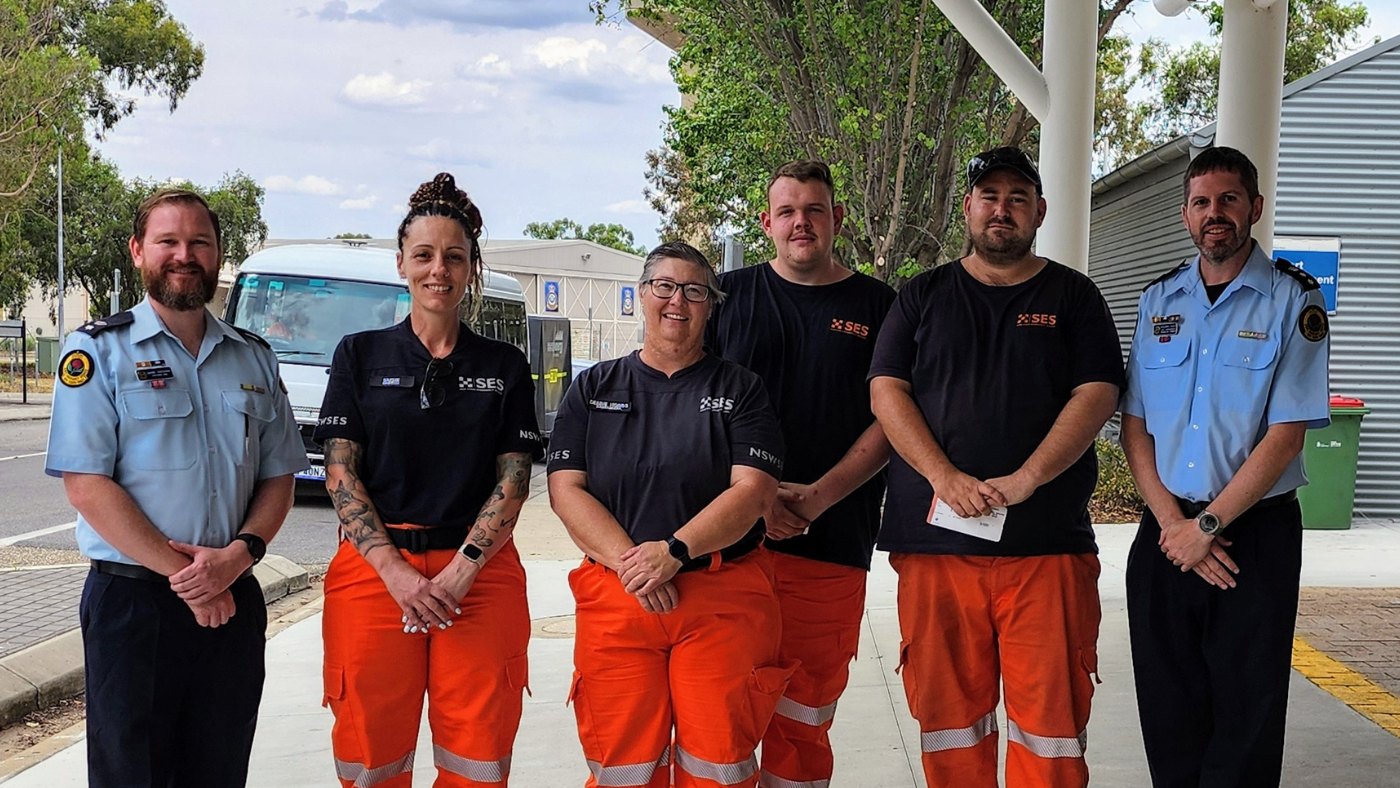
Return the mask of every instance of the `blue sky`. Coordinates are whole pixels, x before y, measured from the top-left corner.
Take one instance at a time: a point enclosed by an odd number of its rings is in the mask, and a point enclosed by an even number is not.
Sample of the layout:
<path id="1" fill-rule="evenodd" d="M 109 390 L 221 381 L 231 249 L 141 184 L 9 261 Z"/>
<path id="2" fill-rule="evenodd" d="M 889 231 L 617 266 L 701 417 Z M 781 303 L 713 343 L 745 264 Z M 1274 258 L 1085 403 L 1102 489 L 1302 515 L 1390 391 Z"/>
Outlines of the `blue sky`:
<path id="1" fill-rule="evenodd" d="M 586 0 L 166 0 L 171 11 L 207 49 L 205 72 L 173 115 L 160 100 L 147 100 L 99 146 L 128 177 L 185 178 L 211 185 L 225 172 L 241 168 L 268 189 L 264 213 L 273 237 L 326 237 L 343 231 L 392 236 L 413 188 L 442 169 L 452 172 L 481 206 L 491 237 L 518 238 L 526 223 L 568 217 L 582 223 L 619 222 L 631 228 L 643 245 L 654 242 L 658 217 L 642 201 L 644 153 L 660 144 L 664 107 L 680 100 L 667 68 L 669 52 L 632 27 L 595 26 Z M 1193 13 L 1164 19 L 1144 0 L 1119 25 L 1135 39 L 1157 36 L 1177 45 L 1206 36 L 1206 24 Z M 1373 21 L 1362 41 L 1400 35 L 1400 2 L 1369 0 Z"/>

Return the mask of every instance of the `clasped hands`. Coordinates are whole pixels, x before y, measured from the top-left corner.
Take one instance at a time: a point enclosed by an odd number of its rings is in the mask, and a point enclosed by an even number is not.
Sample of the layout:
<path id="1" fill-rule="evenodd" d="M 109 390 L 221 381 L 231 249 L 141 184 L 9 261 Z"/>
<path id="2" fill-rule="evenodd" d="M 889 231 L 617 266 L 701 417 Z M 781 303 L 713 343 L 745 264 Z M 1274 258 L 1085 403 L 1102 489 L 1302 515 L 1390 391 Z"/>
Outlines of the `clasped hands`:
<path id="1" fill-rule="evenodd" d="M 1158 546 L 1170 561 L 1184 572 L 1193 571 L 1206 582 L 1223 590 L 1237 587 L 1234 575 L 1239 573 L 1239 568 L 1224 550 L 1233 543 L 1218 534 L 1212 535 L 1203 532 L 1194 518 L 1172 519 L 1162 525 Z"/>
<path id="2" fill-rule="evenodd" d="M 679 594 L 671 580 L 681 569 L 682 563 L 670 554 L 666 541 L 651 541 L 635 545 L 622 555 L 617 568 L 617 572 L 625 590 L 636 598 L 644 611 L 652 613 L 668 613 L 679 604 Z"/>
<path id="3" fill-rule="evenodd" d="M 214 628 L 221 626 L 236 614 L 236 606 L 229 588 L 252 564 L 252 558 L 243 542 L 236 541 L 221 549 L 188 544 L 171 540 L 167 543 L 173 549 L 191 559 L 191 563 L 168 578 L 171 588 L 190 608 L 200 626 Z"/>
<path id="4" fill-rule="evenodd" d="M 958 516 L 965 518 L 990 515 L 994 506 L 1007 507 L 1021 503 L 1030 497 L 1039 486 L 1024 471 L 1019 470 L 1009 475 L 981 481 L 967 474 L 954 470 L 939 478 L 930 480 L 938 499 L 948 504 Z"/>

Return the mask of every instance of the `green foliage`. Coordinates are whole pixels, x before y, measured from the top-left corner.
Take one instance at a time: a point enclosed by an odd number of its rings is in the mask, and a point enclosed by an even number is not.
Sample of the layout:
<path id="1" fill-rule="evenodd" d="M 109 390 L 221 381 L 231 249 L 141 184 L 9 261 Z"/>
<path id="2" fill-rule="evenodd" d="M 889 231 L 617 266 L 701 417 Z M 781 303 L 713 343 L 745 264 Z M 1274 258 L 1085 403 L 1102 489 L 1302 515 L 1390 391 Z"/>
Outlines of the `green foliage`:
<path id="1" fill-rule="evenodd" d="M 1109 169 L 1166 141 L 1216 120 L 1221 33 L 1224 17 L 1221 3 L 1213 2 L 1191 12 L 1205 15 L 1213 39 L 1175 48 L 1153 38 L 1134 50 L 1125 36 L 1110 36 L 1101 48 L 1098 104 L 1101 136 L 1096 151 L 1100 169 Z M 1369 21 L 1369 12 L 1361 2 L 1345 3 L 1341 0 L 1289 0 L 1284 83 L 1294 81 L 1330 64 L 1358 42 L 1359 32 Z M 1127 95 L 1137 87 L 1149 96 L 1141 101 L 1130 101 Z"/>
<path id="2" fill-rule="evenodd" d="M 99 62 L 100 79 L 89 94 L 89 112 L 100 129 L 108 129 L 135 109 L 135 100 L 117 92 L 138 89 L 147 95 L 158 95 L 167 99 L 171 112 L 202 72 L 204 57 L 203 47 L 191 39 L 186 28 L 170 16 L 162 0 L 60 0 L 71 20 L 64 36 L 69 46 L 92 54 Z"/>
<path id="3" fill-rule="evenodd" d="M 225 264 L 238 264 L 267 239 L 267 227 L 261 216 L 263 188 L 243 172 L 228 173 L 212 188 L 189 183 L 160 183 L 138 180 L 124 181 L 114 165 L 86 148 L 66 151 L 64 176 L 65 244 L 65 278 L 69 285 L 81 287 L 88 293 L 98 315 L 105 314 L 114 271 L 122 271 L 122 303 L 129 306 L 144 296 L 138 273 L 131 264 L 128 248 L 136 208 L 145 197 L 161 186 L 180 186 L 201 193 L 221 220 Z M 34 191 L 34 197 L 15 221 L 9 242 L 0 244 L 0 271 L 12 268 L 26 272 L 52 293 L 57 287 L 57 264 L 56 185 L 50 172 Z"/>
<path id="4" fill-rule="evenodd" d="M 1099 523 L 1135 522 L 1140 518 L 1144 504 L 1131 475 L 1124 452 L 1119 445 L 1099 437 L 1094 444 L 1099 466 L 1099 476 L 1090 504 L 1092 520 Z"/>
<path id="5" fill-rule="evenodd" d="M 597 223 L 591 224 L 586 228 L 566 217 L 550 222 L 530 222 L 522 232 L 528 238 L 551 240 L 566 239 L 591 241 L 598 244 L 640 256 L 645 256 L 647 250 L 643 247 L 636 245 L 633 233 L 622 225 Z"/>
<path id="6" fill-rule="evenodd" d="M 370 239 L 373 237 L 369 234 L 348 232 L 346 233 L 340 233 L 332 237 L 336 239 L 357 240 L 362 239 Z"/>

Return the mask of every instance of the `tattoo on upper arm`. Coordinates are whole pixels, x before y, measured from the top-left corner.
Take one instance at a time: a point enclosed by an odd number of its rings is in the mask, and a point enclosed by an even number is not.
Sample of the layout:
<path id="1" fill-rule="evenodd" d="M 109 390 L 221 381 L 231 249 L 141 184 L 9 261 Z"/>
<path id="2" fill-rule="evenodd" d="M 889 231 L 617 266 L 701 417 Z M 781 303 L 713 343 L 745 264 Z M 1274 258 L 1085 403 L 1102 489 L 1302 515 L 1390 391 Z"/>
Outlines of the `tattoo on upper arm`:
<path id="1" fill-rule="evenodd" d="M 357 442 L 336 438 L 325 442 L 325 464 L 343 466 L 344 478 L 337 480 L 335 488 L 329 491 L 338 516 L 342 532 L 363 556 L 375 548 L 392 545 L 385 529 L 369 498 L 359 474 L 363 449 Z"/>
<path id="2" fill-rule="evenodd" d="M 502 491 L 503 485 L 510 484 L 512 488 L 512 499 L 524 499 L 528 491 L 528 486 L 533 463 L 531 455 L 527 453 L 507 453 L 497 458 L 497 472 L 501 485 L 497 487 L 497 491 Z"/>

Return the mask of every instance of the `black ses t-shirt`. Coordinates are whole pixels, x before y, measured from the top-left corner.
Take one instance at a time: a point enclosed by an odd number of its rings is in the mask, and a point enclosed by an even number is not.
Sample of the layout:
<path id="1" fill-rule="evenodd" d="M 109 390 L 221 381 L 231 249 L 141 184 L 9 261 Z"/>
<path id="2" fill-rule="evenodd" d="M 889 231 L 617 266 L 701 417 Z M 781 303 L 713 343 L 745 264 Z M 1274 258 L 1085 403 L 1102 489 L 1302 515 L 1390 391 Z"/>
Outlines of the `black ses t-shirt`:
<path id="1" fill-rule="evenodd" d="M 497 484 L 496 458 L 506 453 L 529 453 L 537 459 L 543 454 L 534 408 L 534 391 L 527 360 L 518 349 L 506 343 L 479 336 L 463 324 L 455 348 L 446 358 L 452 368 L 436 374 L 446 393 L 442 405 L 425 410 L 420 407 L 420 392 L 431 356 L 405 320 L 397 326 L 345 336 L 335 351 L 314 439 L 345 438 L 365 448 L 361 474 L 372 501 L 384 522 L 450 527 L 470 526 Z"/>
<path id="2" fill-rule="evenodd" d="M 880 328 L 896 296 L 892 288 L 859 272 L 833 284 L 810 286 L 787 282 L 767 263 L 726 273 L 719 278 L 727 298 L 708 319 L 707 348 L 759 375 L 773 400 L 788 450 L 782 481 L 810 485 L 835 466 L 873 421 L 866 378 Z M 886 480 L 881 472 L 817 518 L 807 534 L 767 543 L 769 549 L 831 563 L 868 569 L 879 525 L 879 510 Z"/>
<path id="3" fill-rule="evenodd" d="M 752 466 L 780 479 L 784 452 L 781 433 L 761 381 L 747 370 L 711 355 L 669 377 L 643 363 L 636 351 L 627 357 L 599 363 L 585 371 L 572 385 L 560 406 L 550 444 L 547 471 L 574 470 L 587 472 L 587 489 L 618 521 L 635 543 L 664 540 L 673 534 L 730 487 L 732 466 Z"/>
<path id="4" fill-rule="evenodd" d="M 937 442 L 957 469 L 980 480 L 1013 474 L 1041 444 L 1076 386 L 1097 381 L 1125 387 L 1122 353 L 1111 315 L 1102 295 L 1088 277 L 1052 261 L 1027 282 L 1003 287 L 985 285 L 969 274 L 958 260 L 913 278 L 899 294 L 881 333 L 869 376 L 909 380 L 916 401 Z M 1097 459 L 1092 447 L 1061 475 L 1037 489 L 1028 500 L 1009 509 L 1001 542 L 991 542 L 926 524 L 933 492 L 929 483 L 897 454 L 891 458 L 888 493 L 879 547 L 890 552 L 985 555 L 1039 555 L 1096 552 L 1087 506 L 1097 479 Z"/>

